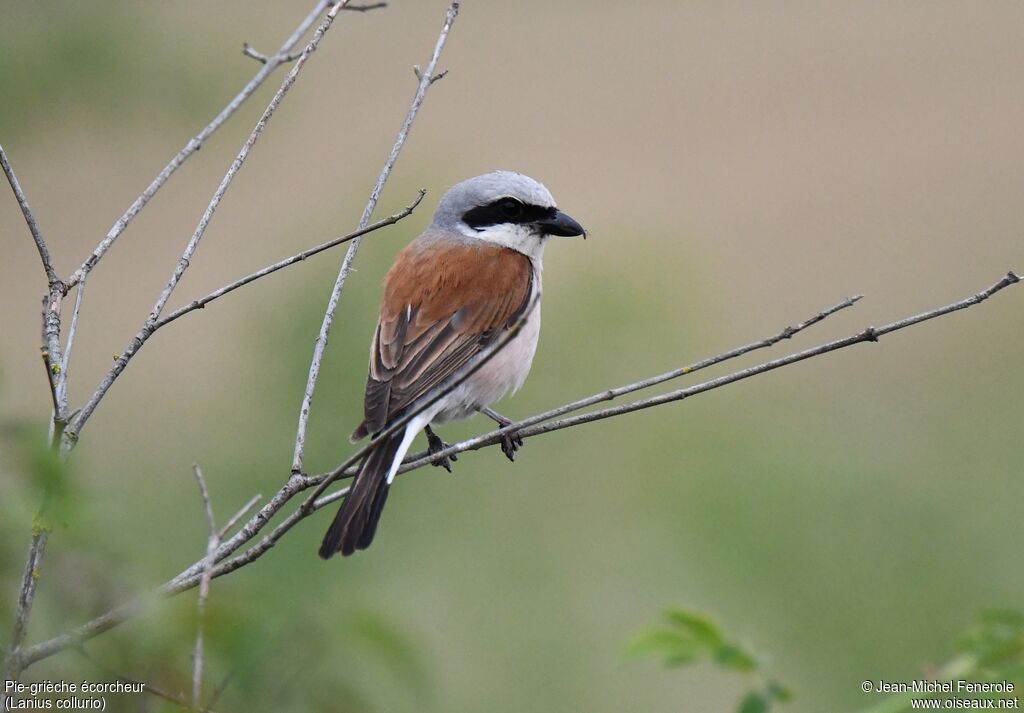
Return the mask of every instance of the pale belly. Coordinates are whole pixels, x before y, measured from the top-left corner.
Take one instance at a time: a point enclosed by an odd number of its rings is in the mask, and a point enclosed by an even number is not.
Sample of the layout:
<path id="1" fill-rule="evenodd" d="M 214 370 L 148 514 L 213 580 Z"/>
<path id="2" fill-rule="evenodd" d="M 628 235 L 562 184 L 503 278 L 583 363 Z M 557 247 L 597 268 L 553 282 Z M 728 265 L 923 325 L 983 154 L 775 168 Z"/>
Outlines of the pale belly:
<path id="1" fill-rule="evenodd" d="M 519 334 L 446 398 L 442 400 L 441 407 L 431 422 L 436 424 L 466 418 L 478 410 L 497 401 L 508 392 L 514 392 L 520 388 L 528 375 L 537 346 L 541 320 L 539 301 L 524 324 Z"/>

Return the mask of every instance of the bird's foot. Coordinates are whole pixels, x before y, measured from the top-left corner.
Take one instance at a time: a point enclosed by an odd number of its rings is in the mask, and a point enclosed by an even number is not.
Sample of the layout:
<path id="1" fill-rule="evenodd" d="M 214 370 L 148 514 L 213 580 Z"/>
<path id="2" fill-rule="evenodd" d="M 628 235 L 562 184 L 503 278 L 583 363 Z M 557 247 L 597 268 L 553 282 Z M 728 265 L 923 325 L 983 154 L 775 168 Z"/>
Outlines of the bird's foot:
<path id="1" fill-rule="evenodd" d="M 501 450 L 510 461 L 514 462 L 515 458 L 515 454 L 524 442 L 516 431 L 509 431 L 501 435 Z M 480 408 L 480 412 L 492 419 L 502 428 L 509 426 L 514 422 L 489 408 Z"/>
<path id="2" fill-rule="evenodd" d="M 425 426 L 425 431 L 428 442 L 428 455 L 435 455 L 450 446 L 440 438 L 429 426 Z M 451 473 L 451 464 L 457 460 L 457 456 L 454 453 L 441 459 L 433 461 L 432 465 L 439 467 L 443 467 L 448 473 Z"/>
<path id="3" fill-rule="evenodd" d="M 514 462 L 515 458 L 515 454 L 524 442 L 522 438 L 516 432 L 512 431 L 502 435 L 501 446 L 502 451 L 510 461 Z"/>

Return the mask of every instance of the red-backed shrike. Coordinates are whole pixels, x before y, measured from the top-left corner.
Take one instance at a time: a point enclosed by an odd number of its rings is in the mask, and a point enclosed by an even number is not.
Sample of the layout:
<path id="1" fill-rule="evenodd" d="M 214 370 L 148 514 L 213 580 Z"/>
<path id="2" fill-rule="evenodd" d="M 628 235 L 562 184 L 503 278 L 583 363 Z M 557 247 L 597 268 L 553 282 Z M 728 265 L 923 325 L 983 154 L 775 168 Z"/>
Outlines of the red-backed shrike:
<path id="1" fill-rule="evenodd" d="M 386 277 L 378 324 L 372 342 L 364 405 L 365 418 L 352 435 L 353 441 L 380 433 L 485 348 L 518 324 L 520 332 L 463 383 L 376 445 L 364 458 L 349 492 L 323 540 L 319 553 L 325 560 L 339 551 L 346 556 L 371 544 L 392 480 L 417 433 L 425 429 L 433 453 L 444 445 L 429 427 L 482 412 L 506 426 L 509 422 L 487 408 L 507 392 L 519 389 L 529 372 L 539 336 L 542 253 L 548 236 L 585 236 L 582 226 L 557 208 L 549 191 L 540 183 L 518 172 L 498 171 L 462 181 L 443 195 L 429 227 L 400 252 Z M 503 449 L 510 460 L 519 442 L 514 436 L 504 440 Z"/>

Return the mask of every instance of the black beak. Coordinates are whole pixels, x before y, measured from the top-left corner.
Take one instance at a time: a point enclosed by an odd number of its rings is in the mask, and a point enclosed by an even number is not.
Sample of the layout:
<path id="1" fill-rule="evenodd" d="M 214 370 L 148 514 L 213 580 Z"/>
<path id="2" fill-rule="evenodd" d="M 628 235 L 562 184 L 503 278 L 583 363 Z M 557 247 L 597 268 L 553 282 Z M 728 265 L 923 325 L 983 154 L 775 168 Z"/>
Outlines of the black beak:
<path id="1" fill-rule="evenodd" d="M 535 224 L 542 232 L 548 235 L 560 236 L 565 237 L 582 236 L 586 239 L 586 232 L 582 226 L 574 219 L 570 216 L 560 211 L 556 210 L 553 215 L 538 221 Z"/>

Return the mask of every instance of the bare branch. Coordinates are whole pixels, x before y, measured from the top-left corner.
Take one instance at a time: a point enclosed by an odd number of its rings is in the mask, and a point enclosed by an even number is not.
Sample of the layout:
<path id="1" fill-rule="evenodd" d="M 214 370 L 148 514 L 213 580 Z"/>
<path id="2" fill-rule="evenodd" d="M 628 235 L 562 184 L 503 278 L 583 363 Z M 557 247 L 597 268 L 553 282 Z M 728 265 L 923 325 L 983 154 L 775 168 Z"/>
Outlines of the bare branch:
<path id="1" fill-rule="evenodd" d="M 378 2 L 373 4 L 363 5 L 347 5 L 344 9 L 346 10 L 360 12 L 366 12 L 387 7 L 388 2 Z"/>
<path id="2" fill-rule="evenodd" d="M 61 282 L 54 269 L 47 246 L 26 198 L 2 145 L 0 145 L 0 163 L 14 194 L 34 240 L 46 275 L 48 284 L 51 288 Z"/>
<path id="3" fill-rule="evenodd" d="M 407 472 L 448 456 L 468 450 L 475 450 L 498 443 L 505 432 L 515 430 L 523 439 L 679 400 L 775 369 L 867 341 L 877 341 L 878 337 L 978 304 L 1021 279 L 1011 271 L 1005 277 L 984 291 L 960 301 L 875 328 L 868 328 L 846 338 L 837 340 L 692 386 L 640 401 L 587 413 L 576 417 L 537 423 L 535 417 L 457 444 L 428 457 L 419 458 L 406 463 L 400 472 Z M 293 475 L 271 499 L 233 536 L 221 544 L 213 557 L 218 563 L 212 571 L 213 578 L 227 574 L 256 560 L 272 547 L 282 535 L 313 512 L 343 496 L 345 490 L 318 497 L 331 475 L 312 477 Z M 134 599 L 68 632 L 24 649 L 19 660 L 26 666 L 110 629 L 135 615 L 151 597 L 170 596 L 197 586 L 202 575 L 205 558 L 190 566 L 155 590 L 150 596 Z M 242 553 L 227 559 L 256 537 L 271 519 L 296 495 L 310 488 L 315 488 L 312 503 L 308 500 L 282 520 L 274 530 Z M 817 316 L 768 339 L 777 342 L 821 320 L 824 316 Z M 347 466 L 353 465 L 361 450 L 334 471 L 339 478 L 348 475 Z M 822 313 L 826 316 L 853 302 L 852 298 Z M 645 380 L 620 388 L 625 393 L 642 387 Z M 696 363 L 720 363 L 725 357 L 720 355 Z M 540 415 L 546 419 L 563 412 L 561 407 Z M 760 342 L 740 348 L 750 351 Z"/>
<path id="4" fill-rule="evenodd" d="M 224 295 L 252 282 L 331 248 L 398 222 L 411 214 L 423 199 L 426 191 L 421 189 L 415 200 L 400 212 L 382 220 L 341 237 L 336 238 L 282 260 L 218 289 L 199 299 L 193 301 L 159 320 L 154 327 L 154 331 L 193 310 L 205 308 L 206 305 Z"/>
<path id="5" fill-rule="evenodd" d="M 40 522 L 36 522 L 34 528 L 18 598 L 14 630 L 8 654 L 4 666 L 4 679 L 17 680 L 23 667 L 20 649 L 25 639 L 38 579 L 40 575 L 39 568 L 45 552 L 50 530 Z"/>
<path id="6" fill-rule="evenodd" d="M 314 7 L 279 48 L 278 52 L 271 56 L 254 76 L 217 116 L 182 148 L 160 172 L 114 224 L 103 239 L 84 262 L 69 278 L 67 282 L 69 288 L 81 281 L 95 266 L 120 235 L 180 166 L 206 142 L 246 101 L 280 65 L 284 63 L 289 52 L 330 4 L 330 0 L 318 0 Z"/>
<path id="7" fill-rule="evenodd" d="M 61 305 L 67 289 L 56 273 L 48 249 L 37 222 L 6 153 L 0 145 L 0 164 L 15 196 L 34 241 L 46 276 L 48 289 L 42 300 L 42 335 L 41 356 L 46 372 L 48 388 L 52 402 L 52 415 L 50 421 L 50 444 L 59 439 L 67 423 L 67 411 L 61 353 L 60 335 Z M 18 598 L 11 644 L 4 661 L 4 678 L 16 679 L 21 673 L 20 650 L 25 638 L 36 591 L 41 564 L 49 537 L 49 530 L 44 521 L 42 508 L 33 527 L 33 531 Z M 44 494 L 44 509 L 47 500 Z"/>
<path id="8" fill-rule="evenodd" d="M 36 246 L 46 276 L 48 289 L 43 301 L 42 324 L 42 347 L 43 359 L 47 366 L 49 389 L 53 398 L 53 415 L 51 421 L 51 441 L 55 432 L 62 430 L 66 420 L 66 404 L 60 340 L 61 310 L 62 301 L 67 292 L 67 288 L 57 275 L 48 249 L 23 190 L 4 149 L 0 145 L 0 163 L 18 203 Z"/>
<path id="9" fill-rule="evenodd" d="M 145 323 L 117 358 L 110 370 L 65 432 L 65 438 L 61 446 L 68 450 L 73 446 L 86 423 L 99 403 L 130 361 L 156 329 L 157 322 L 166 304 L 182 276 L 187 269 L 217 207 L 274 113 L 293 85 L 297 76 L 332 24 L 335 17 L 348 0 L 341 0 L 328 12 L 301 55 L 284 79 L 234 160 L 214 193 L 165 288 L 157 299 Z"/>
<path id="10" fill-rule="evenodd" d="M 414 460 L 404 465 L 398 472 L 401 473 L 466 450 L 474 450 L 500 442 L 503 433 L 514 431 L 523 439 L 676 401 L 791 364 L 863 342 L 875 342 L 883 335 L 978 304 L 1008 286 L 1017 283 L 1021 279 L 1011 270 L 1007 275 L 988 289 L 969 298 L 876 328 L 868 327 L 859 333 L 699 384 L 628 404 L 603 409 L 574 417 L 553 421 L 548 419 L 566 412 L 562 407 L 536 417 L 499 429 L 493 432 L 449 447 L 430 456 Z M 635 390 L 630 384 L 622 394 Z"/>
<path id="11" fill-rule="evenodd" d="M 361 244 L 361 238 L 356 238 L 351 244 L 344 258 L 327 304 L 320 330 L 316 339 L 299 415 L 293 454 L 292 474 L 301 474 L 304 457 L 305 442 L 312 402 L 318 379 L 320 367 L 337 307 L 352 264 Z M 432 55 L 425 72 L 421 77 L 411 104 L 388 157 L 366 204 L 358 227 L 363 228 L 368 224 L 381 194 L 431 84 L 431 79 L 453 23 L 459 11 L 459 0 L 453 0 L 448 9 Z"/>
<path id="12" fill-rule="evenodd" d="M 198 484 L 203 503 L 208 526 L 208 539 L 202 574 L 200 579 L 197 606 L 197 630 L 193 658 L 192 697 L 192 709 L 200 710 L 202 679 L 204 660 L 204 617 L 214 562 L 213 558 L 220 541 L 219 531 L 217 529 L 208 491 L 202 471 L 198 464 L 193 464 L 193 471 Z"/>

